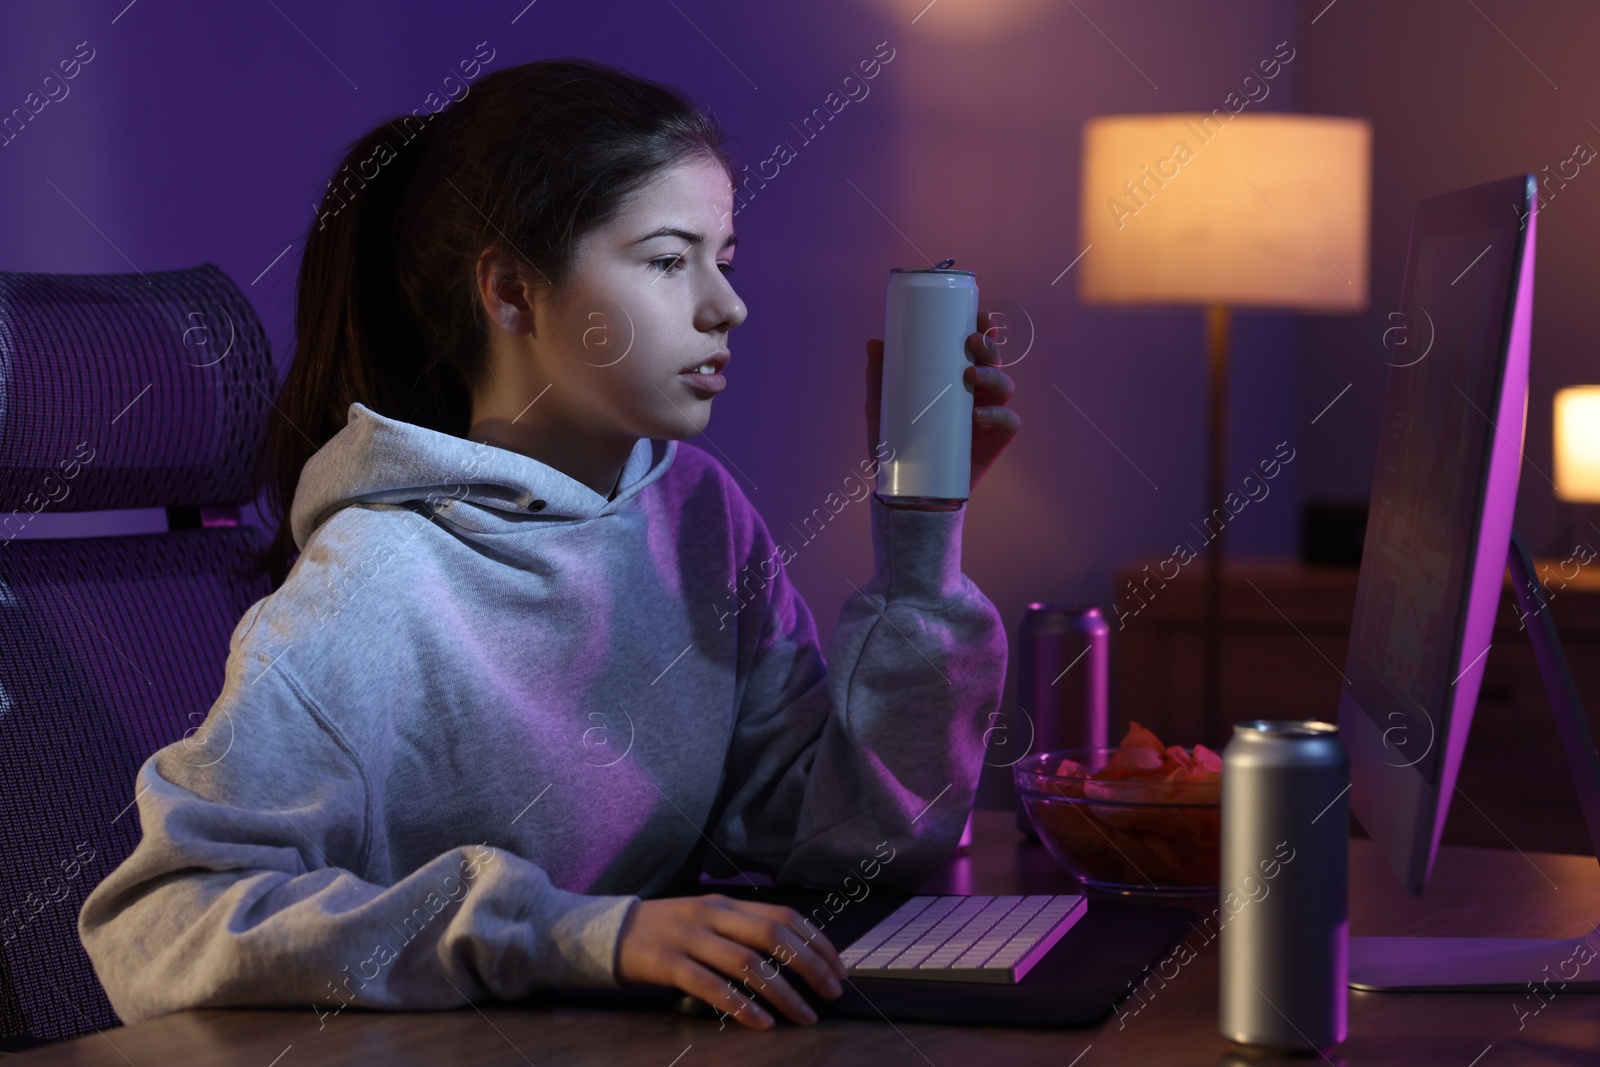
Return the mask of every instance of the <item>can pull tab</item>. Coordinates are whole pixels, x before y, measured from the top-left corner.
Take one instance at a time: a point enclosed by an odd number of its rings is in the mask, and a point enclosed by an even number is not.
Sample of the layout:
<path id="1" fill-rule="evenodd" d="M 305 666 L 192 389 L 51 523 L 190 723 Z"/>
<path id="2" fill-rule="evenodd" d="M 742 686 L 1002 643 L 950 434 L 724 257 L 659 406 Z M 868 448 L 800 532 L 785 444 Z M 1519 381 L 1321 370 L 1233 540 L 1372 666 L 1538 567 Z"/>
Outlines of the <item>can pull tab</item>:
<path id="1" fill-rule="evenodd" d="M 943 270 L 953 266 L 955 260 L 952 258 L 948 258 L 935 265 L 933 269 L 938 270 Z"/>

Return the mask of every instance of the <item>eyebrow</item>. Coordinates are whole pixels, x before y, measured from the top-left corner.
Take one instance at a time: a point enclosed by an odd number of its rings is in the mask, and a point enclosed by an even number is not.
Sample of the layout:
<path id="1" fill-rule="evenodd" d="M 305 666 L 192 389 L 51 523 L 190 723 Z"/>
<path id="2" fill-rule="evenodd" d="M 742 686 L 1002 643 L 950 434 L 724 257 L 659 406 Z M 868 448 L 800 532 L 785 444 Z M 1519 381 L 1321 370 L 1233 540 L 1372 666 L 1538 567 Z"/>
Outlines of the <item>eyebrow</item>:
<path id="1" fill-rule="evenodd" d="M 694 245 L 702 244 L 705 240 L 704 235 L 671 226 L 664 226 L 636 240 L 633 244 L 641 243 L 659 237 L 676 237 Z M 730 248 L 736 246 L 739 241 L 738 236 L 731 233 L 723 243 L 722 248 Z"/>

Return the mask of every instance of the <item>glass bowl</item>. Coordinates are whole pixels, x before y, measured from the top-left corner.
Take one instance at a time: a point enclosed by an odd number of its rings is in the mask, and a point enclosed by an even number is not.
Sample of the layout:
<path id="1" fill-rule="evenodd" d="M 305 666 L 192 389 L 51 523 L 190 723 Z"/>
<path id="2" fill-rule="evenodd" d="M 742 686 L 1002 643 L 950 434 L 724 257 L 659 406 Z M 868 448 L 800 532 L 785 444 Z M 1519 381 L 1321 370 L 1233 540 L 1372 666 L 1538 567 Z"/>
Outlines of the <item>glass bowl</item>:
<path id="1" fill-rule="evenodd" d="M 1162 895 L 1216 894 L 1219 884 L 1221 801 L 1221 782 L 1161 782 L 1135 778 L 1100 780 L 1087 776 L 1104 768 L 1117 748 L 1085 748 L 1047 751 L 1023 758 L 1012 767 L 1015 785 L 1027 816 L 1048 852 L 1079 881 L 1092 888 L 1127 894 Z M 1086 774 L 1055 774 L 1063 758 L 1086 767 Z"/>

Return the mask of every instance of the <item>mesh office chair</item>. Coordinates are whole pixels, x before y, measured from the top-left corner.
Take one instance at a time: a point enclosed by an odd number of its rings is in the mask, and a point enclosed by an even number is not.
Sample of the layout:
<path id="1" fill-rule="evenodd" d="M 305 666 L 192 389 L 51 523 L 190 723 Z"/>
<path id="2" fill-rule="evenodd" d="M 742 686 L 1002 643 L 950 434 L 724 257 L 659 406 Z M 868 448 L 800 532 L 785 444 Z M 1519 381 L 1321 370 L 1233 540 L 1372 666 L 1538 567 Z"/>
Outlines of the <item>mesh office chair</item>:
<path id="1" fill-rule="evenodd" d="M 77 937 L 77 913 L 91 888 L 130 853 L 141 837 L 133 790 L 137 769 L 153 751 L 196 732 L 222 688 L 229 636 L 248 607 L 271 591 L 267 579 L 243 576 L 244 552 L 262 547 L 262 532 L 238 522 L 239 507 L 252 499 L 250 471 L 270 410 L 275 377 L 264 329 L 240 289 L 217 267 L 207 264 L 186 270 L 130 275 L 0 274 L 0 1050 L 21 1048 L 120 1025 Z M 168 533 L 30 540 L 19 537 L 37 512 L 166 507 Z"/>

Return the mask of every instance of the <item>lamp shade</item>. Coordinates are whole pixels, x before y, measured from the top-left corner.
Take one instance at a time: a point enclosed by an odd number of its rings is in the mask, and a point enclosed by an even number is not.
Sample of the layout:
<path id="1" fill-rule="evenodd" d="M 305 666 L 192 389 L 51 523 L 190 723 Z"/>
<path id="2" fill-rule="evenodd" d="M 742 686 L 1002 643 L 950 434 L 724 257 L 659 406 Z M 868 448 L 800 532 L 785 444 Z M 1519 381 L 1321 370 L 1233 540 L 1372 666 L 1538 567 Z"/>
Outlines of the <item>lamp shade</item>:
<path id="1" fill-rule="evenodd" d="M 1242 115 L 1219 109 L 1213 112 L 1104 116 L 1087 122 L 1084 137 L 1080 230 L 1087 249 L 1079 273 L 1081 299 L 1090 303 L 1221 305 L 1349 312 L 1362 310 L 1367 304 L 1370 197 L 1370 125 L 1361 119 L 1279 114 Z"/>
<path id="2" fill-rule="evenodd" d="M 1554 477 L 1557 498 L 1567 501 L 1591 503 L 1600 501 L 1600 386 L 1580 386 L 1558 390 L 1554 400 Z"/>

